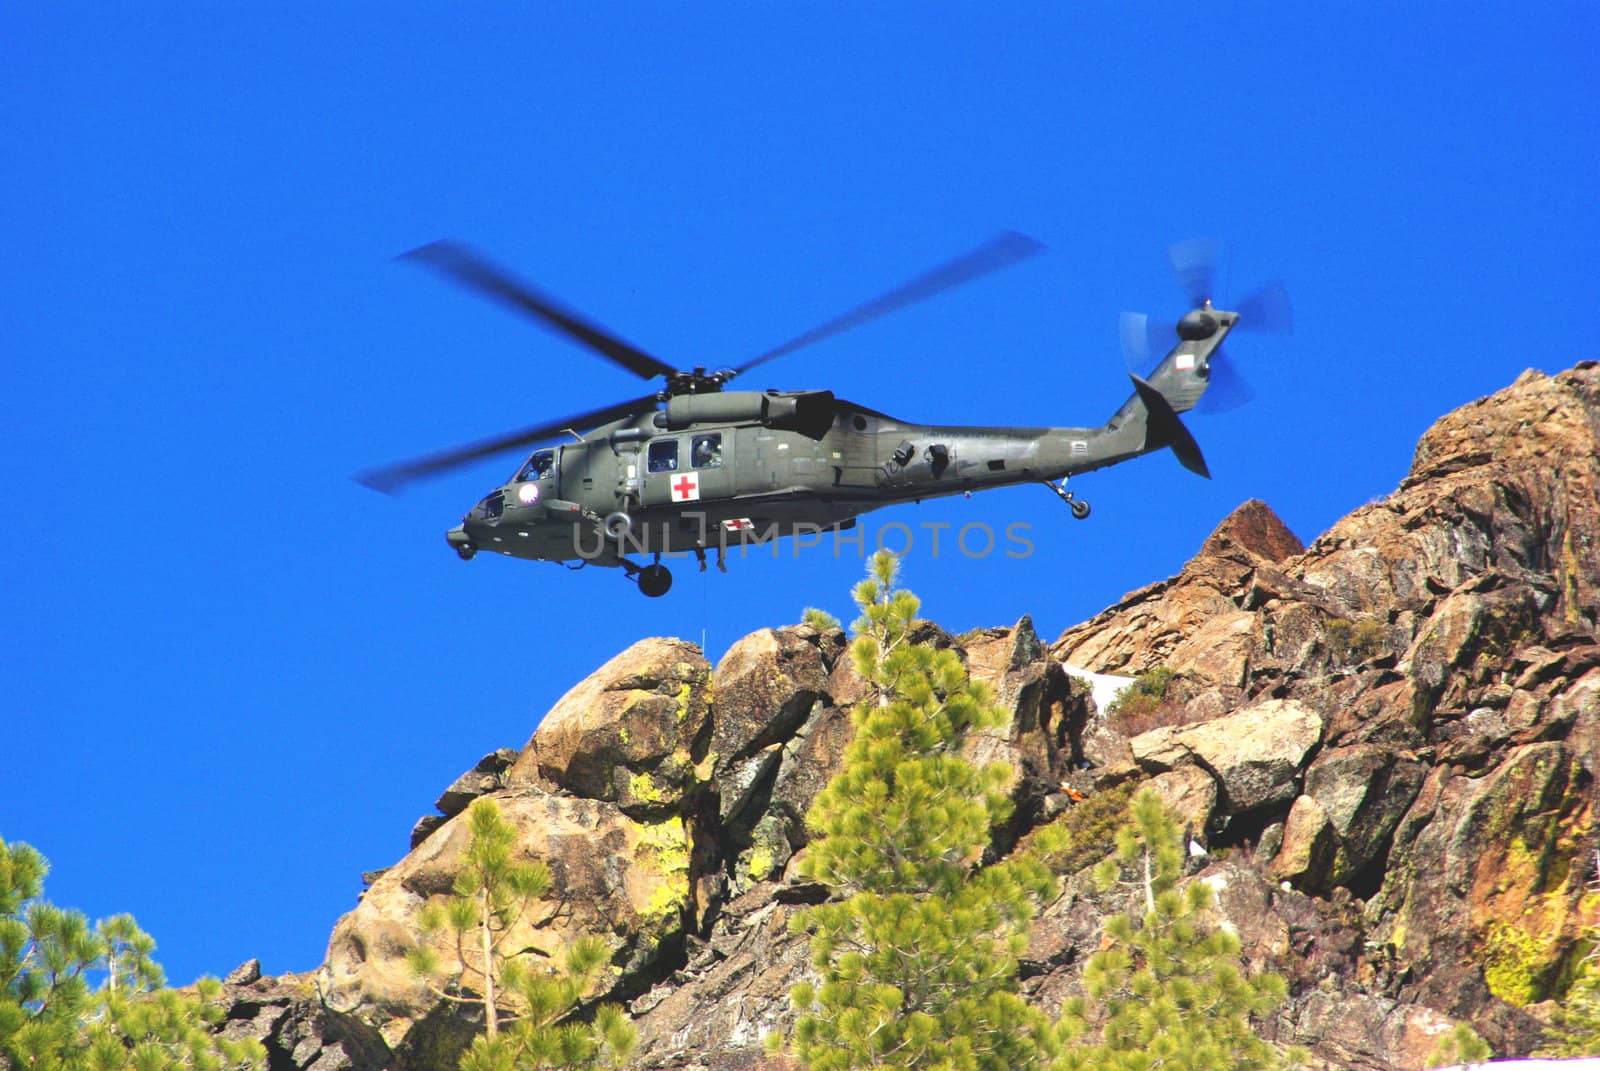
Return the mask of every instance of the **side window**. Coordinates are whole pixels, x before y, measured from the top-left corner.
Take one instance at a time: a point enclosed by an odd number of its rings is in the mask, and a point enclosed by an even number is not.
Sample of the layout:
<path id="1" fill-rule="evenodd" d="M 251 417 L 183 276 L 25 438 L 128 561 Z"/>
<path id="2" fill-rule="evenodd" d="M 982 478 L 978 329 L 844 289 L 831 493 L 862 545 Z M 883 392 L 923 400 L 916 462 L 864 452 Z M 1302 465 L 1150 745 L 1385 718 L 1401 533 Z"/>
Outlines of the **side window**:
<path id="1" fill-rule="evenodd" d="M 647 466 L 648 472 L 657 473 L 677 471 L 678 465 L 678 440 L 674 438 L 654 441 L 649 444 Z"/>
<path id="2" fill-rule="evenodd" d="M 721 433 L 712 433 L 692 437 L 691 457 L 694 468 L 720 467 L 722 463 L 721 456 Z"/>

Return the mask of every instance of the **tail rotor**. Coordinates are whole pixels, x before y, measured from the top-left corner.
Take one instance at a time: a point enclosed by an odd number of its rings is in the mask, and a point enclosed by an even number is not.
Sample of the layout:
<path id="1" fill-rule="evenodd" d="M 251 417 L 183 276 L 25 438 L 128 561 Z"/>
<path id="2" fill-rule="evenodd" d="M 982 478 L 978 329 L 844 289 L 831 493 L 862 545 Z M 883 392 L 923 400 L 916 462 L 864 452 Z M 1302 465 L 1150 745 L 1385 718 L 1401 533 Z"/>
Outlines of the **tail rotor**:
<path id="1" fill-rule="evenodd" d="M 1173 244 L 1167 254 L 1172 271 L 1194 310 L 1209 307 L 1215 295 L 1220 244 L 1209 239 L 1193 239 Z M 1153 318 L 1143 313 L 1123 312 L 1119 325 L 1119 337 L 1130 370 L 1143 376 L 1164 356 L 1178 337 L 1178 321 Z M 1289 295 L 1281 283 L 1272 282 L 1241 298 L 1234 306 L 1239 316 L 1236 329 L 1275 334 L 1292 334 L 1293 312 Z M 1239 408 L 1254 398 L 1254 390 L 1226 351 L 1220 348 L 1209 359 L 1210 384 L 1195 409 L 1203 413 L 1223 413 Z"/>

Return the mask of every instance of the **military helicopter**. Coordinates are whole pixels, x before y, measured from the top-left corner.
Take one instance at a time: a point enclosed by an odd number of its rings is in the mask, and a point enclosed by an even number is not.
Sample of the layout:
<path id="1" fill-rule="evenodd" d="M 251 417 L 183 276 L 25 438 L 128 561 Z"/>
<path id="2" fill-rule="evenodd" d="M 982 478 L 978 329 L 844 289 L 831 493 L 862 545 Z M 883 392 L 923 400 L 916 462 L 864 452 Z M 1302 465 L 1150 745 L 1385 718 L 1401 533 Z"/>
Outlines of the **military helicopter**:
<path id="1" fill-rule="evenodd" d="M 731 390 L 728 383 L 760 365 L 1038 253 L 1041 244 L 1009 231 L 864 305 L 731 368 L 681 370 L 642 351 L 457 242 L 435 242 L 400 256 L 504 304 L 644 379 L 663 379 L 661 387 L 641 396 L 361 474 L 356 480 L 384 492 L 486 457 L 538 445 L 506 483 L 484 496 L 445 537 L 464 561 L 483 551 L 532 560 L 616 567 L 647 597 L 662 597 L 673 583 L 661 556 L 693 553 L 703 572 L 710 549 L 724 572 L 727 548 L 852 528 L 861 514 L 888 505 L 1026 483 L 1045 484 L 1080 520 L 1089 517 L 1090 504 L 1065 488 L 1069 477 L 1169 448 L 1186 469 L 1210 477 L 1199 446 L 1179 417 L 1229 374 L 1218 347 L 1250 311 L 1260 311 L 1262 325 L 1287 330 L 1288 304 L 1279 287 L 1268 287 L 1230 312 L 1212 306 L 1211 247 L 1187 242 L 1168 253 L 1193 306 L 1173 326 L 1177 340 L 1148 374 L 1129 373 L 1134 391 L 1104 424 L 1094 427 L 935 426 L 904 421 L 822 390 Z M 1124 350 L 1138 360 L 1148 337 L 1173 339 L 1144 319 L 1124 316 Z M 547 445 L 562 434 L 574 441 Z"/>

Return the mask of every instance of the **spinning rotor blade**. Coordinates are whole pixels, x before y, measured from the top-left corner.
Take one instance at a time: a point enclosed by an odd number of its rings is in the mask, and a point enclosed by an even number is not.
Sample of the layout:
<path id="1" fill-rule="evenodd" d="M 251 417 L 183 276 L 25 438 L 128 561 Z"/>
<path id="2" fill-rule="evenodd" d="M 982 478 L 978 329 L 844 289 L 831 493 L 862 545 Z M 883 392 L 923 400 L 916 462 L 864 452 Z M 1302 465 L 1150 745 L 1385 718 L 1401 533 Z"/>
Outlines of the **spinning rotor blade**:
<path id="1" fill-rule="evenodd" d="M 1214 296 L 1216 268 L 1218 260 L 1219 246 L 1216 241 L 1207 239 L 1192 239 L 1173 244 L 1168 250 L 1168 258 L 1180 286 L 1188 297 L 1192 305 L 1198 306 Z"/>
<path id="2" fill-rule="evenodd" d="M 1287 291 L 1281 283 L 1272 282 L 1240 300 L 1235 309 L 1240 315 L 1238 328 L 1278 334 L 1290 334 L 1293 330 L 1293 308 Z"/>
<path id="3" fill-rule="evenodd" d="M 366 486 L 384 493 L 392 493 L 407 483 L 438 474 L 475 460 L 540 442 L 568 429 L 592 428 L 650 410 L 657 401 L 657 394 L 643 397 L 563 418 L 486 440 L 423 456 L 416 459 L 357 474 L 354 479 Z"/>
<path id="4" fill-rule="evenodd" d="M 1274 282 L 1261 288 L 1237 302 L 1235 310 L 1240 314 L 1236 329 L 1261 333 L 1287 334 L 1292 332 L 1293 324 L 1292 306 L 1287 291 L 1281 283 Z M 1213 353 L 1209 363 L 1211 374 L 1210 386 L 1197 405 L 1196 410 L 1208 414 L 1220 414 L 1240 408 L 1254 399 L 1255 393 L 1249 382 L 1239 371 L 1231 354 L 1223 347 Z"/>
<path id="5" fill-rule="evenodd" d="M 1213 415 L 1229 412 L 1242 407 L 1254 399 L 1256 393 L 1223 348 L 1218 348 L 1212 355 L 1208 363 L 1210 374 L 1209 386 L 1194 408 L 1201 413 Z"/>
<path id="6" fill-rule="evenodd" d="M 1236 329 L 1261 333 L 1280 334 L 1293 333 L 1293 310 L 1287 291 L 1281 283 L 1273 282 L 1261 288 L 1237 302 L 1235 310 L 1240 314 Z M 1197 411 L 1209 414 L 1225 413 L 1242 407 L 1254 399 L 1255 392 L 1225 348 L 1218 348 L 1209 361 L 1211 375 L 1210 386 L 1197 405 Z"/>
<path id="7" fill-rule="evenodd" d="M 1045 248 L 1041 242 L 1015 232 L 1004 232 L 975 250 L 942 265 L 881 296 L 747 361 L 733 370 L 735 375 L 903 308 L 1032 256 Z"/>
<path id="8" fill-rule="evenodd" d="M 463 245 L 446 240 L 432 243 L 400 255 L 399 259 L 415 261 L 467 287 L 488 295 L 520 311 L 531 315 L 552 330 L 573 340 L 644 379 L 672 375 L 672 367 L 615 336 L 527 284 L 517 280 L 504 270 L 490 263 Z"/>
<path id="9" fill-rule="evenodd" d="M 1146 314 L 1123 311 L 1119 319 L 1119 333 L 1122 351 L 1129 370 L 1143 377 L 1153 370 L 1155 365 L 1172 347 L 1176 339 L 1176 322 L 1156 319 Z"/>
<path id="10" fill-rule="evenodd" d="M 1197 308 L 1216 297 L 1215 288 L 1219 246 L 1212 240 L 1196 239 L 1173 244 L 1168 251 L 1168 260 L 1183 290 Z M 1173 324 L 1155 320 L 1142 314 L 1123 313 L 1119 329 L 1123 351 L 1131 369 L 1148 369 L 1170 350 L 1176 337 Z M 1239 315 L 1236 329 L 1272 333 L 1291 333 L 1293 324 L 1292 305 L 1283 284 L 1274 282 L 1250 294 L 1233 306 Z M 1254 399 L 1254 391 L 1226 350 L 1218 348 L 1208 361 L 1210 385 L 1195 407 L 1202 413 L 1224 413 L 1238 408 Z"/>
<path id="11" fill-rule="evenodd" d="M 1198 306 L 1211 299 L 1221 300 L 1216 293 L 1216 270 L 1220 248 L 1217 242 L 1206 239 L 1194 239 L 1173 244 L 1168 251 L 1168 259 L 1180 285 L 1193 304 Z M 1287 291 L 1281 283 L 1273 281 L 1234 303 L 1232 307 L 1240 314 L 1238 328 L 1280 334 L 1292 333 L 1293 321 L 1292 306 Z"/>

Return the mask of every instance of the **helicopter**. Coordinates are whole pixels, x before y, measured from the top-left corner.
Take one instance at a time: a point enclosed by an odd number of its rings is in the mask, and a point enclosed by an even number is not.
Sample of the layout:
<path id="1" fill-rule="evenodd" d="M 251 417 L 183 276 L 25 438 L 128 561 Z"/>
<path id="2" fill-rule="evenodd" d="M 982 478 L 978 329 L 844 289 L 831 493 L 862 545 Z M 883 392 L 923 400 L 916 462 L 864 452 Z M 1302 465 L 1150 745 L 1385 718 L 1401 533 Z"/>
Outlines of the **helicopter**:
<path id="1" fill-rule="evenodd" d="M 728 547 L 851 529 L 867 511 L 895 504 L 1027 483 L 1044 484 L 1082 521 L 1091 505 L 1066 487 L 1069 478 L 1168 448 L 1186 469 L 1209 479 L 1208 464 L 1179 415 L 1197 406 L 1209 388 L 1226 380 L 1232 397 L 1249 394 L 1220 352 L 1222 341 L 1248 317 L 1271 329 L 1288 330 L 1288 299 L 1275 283 L 1226 311 L 1211 303 L 1214 249 L 1209 243 L 1179 243 L 1168 255 L 1192 306 L 1169 330 L 1124 313 L 1123 347 L 1130 360 L 1146 360 L 1149 339 L 1170 347 L 1151 371 L 1129 373 L 1133 391 L 1104 424 L 1090 427 L 941 426 L 908 422 L 820 390 L 729 390 L 731 381 L 768 362 L 1031 256 L 1043 245 L 1016 232 L 1004 232 L 977 248 L 735 367 L 679 369 L 641 350 L 457 241 L 437 241 L 399 256 L 493 299 L 643 379 L 664 381 L 645 395 L 359 474 L 356 480 L 383 493 L 488 457 L 536 446 L 507 481 L 479 500 L 446 535 L 446 543 L 465 561 L 485 552 L 582 568 L 586 565 L 620 568 L 647 598 L 667 594 L 673 579 L 661 556 L 694 554 L 703 573 L 710 550 L 724 572 Z"/>

